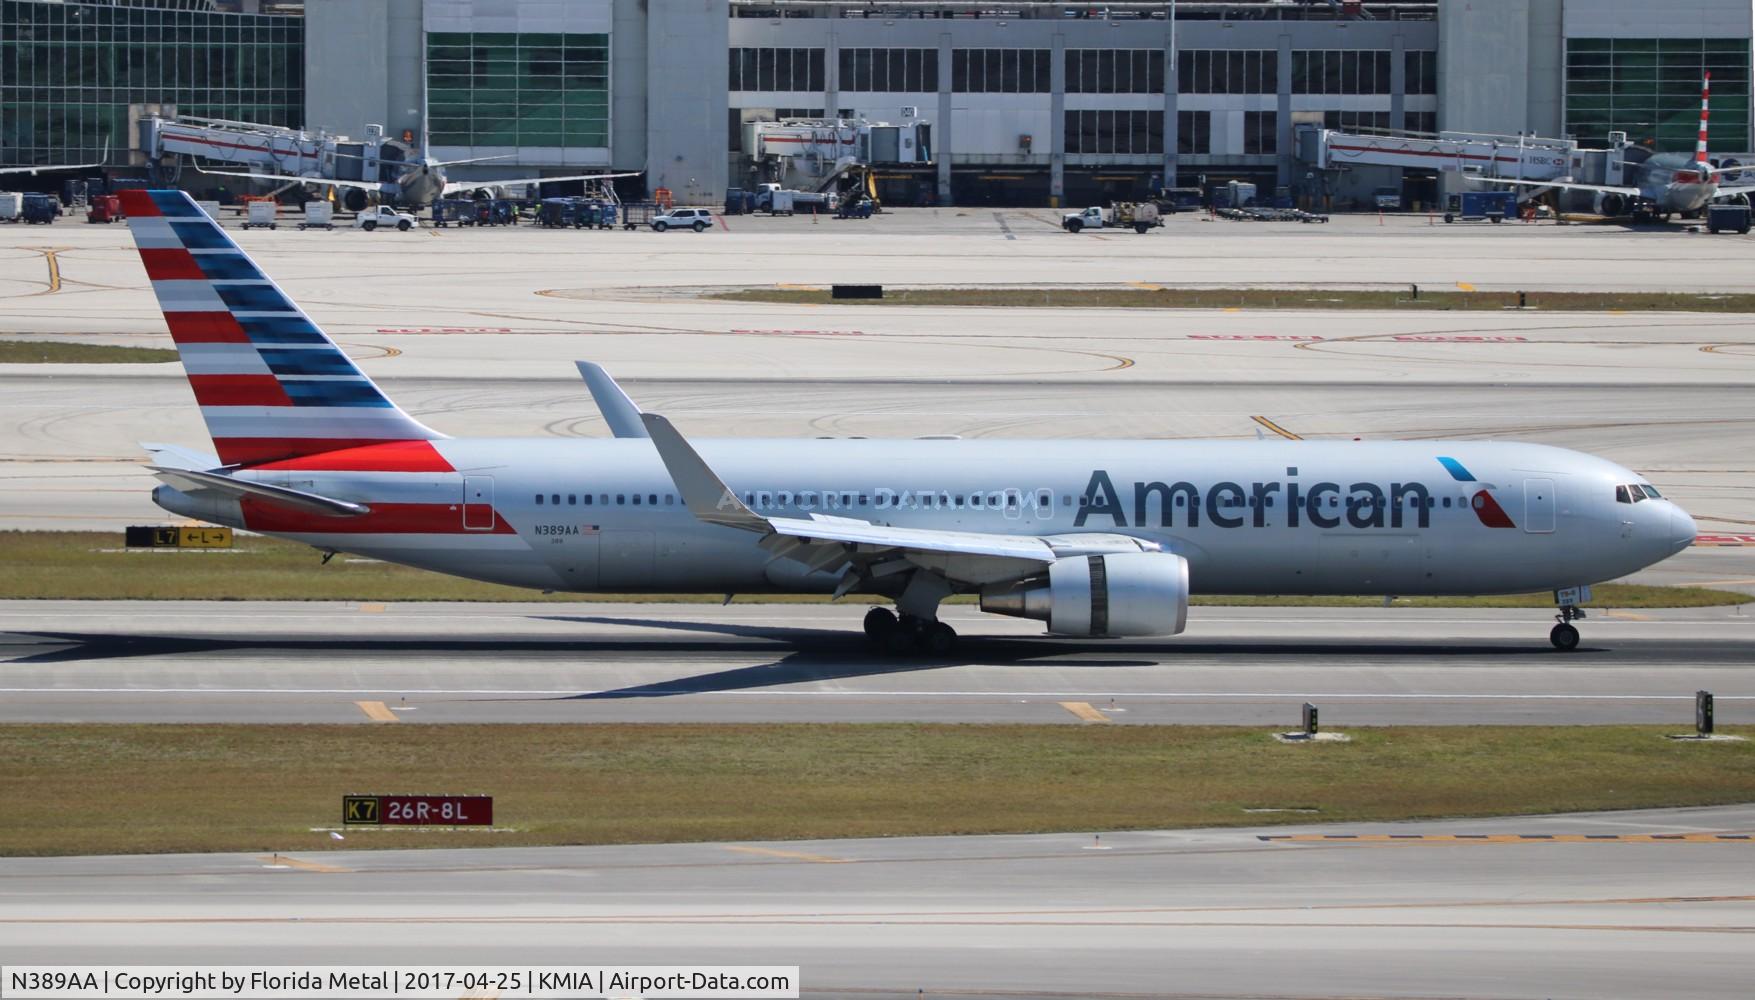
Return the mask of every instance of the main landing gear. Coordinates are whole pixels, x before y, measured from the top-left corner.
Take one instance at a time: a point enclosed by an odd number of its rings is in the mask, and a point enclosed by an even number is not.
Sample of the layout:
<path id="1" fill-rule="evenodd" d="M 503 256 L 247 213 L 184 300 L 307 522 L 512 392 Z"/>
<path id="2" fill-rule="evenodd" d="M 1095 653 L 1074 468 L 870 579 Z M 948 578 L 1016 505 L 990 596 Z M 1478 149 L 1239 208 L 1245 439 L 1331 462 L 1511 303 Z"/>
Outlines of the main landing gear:
<path id="1" fill-rule="evenodd" d="M 1550 641 L 1556 649 L 1567 653 L 1576 649 L 1580 640 L 1579 630 L 1571 623 L 1575 620 L 1583 620 L 1586 616 L 1584 610 L 1573 605 L 1562 605 L 1556 615 L 1557 623 L 1550 632 Z"/>
<path id="2" fill-rule="evenodd" d="M 942 622 L 905 614 L 899 617 L 887 608 L 875 607 L 868 611 L 864 619 L 864 631 L 869 640 L 880 649 L 893 655 L 903 656 L 924 654 L 934 656 L 948 655 L 956 646 L 957 634 L 950 626 Z"/>

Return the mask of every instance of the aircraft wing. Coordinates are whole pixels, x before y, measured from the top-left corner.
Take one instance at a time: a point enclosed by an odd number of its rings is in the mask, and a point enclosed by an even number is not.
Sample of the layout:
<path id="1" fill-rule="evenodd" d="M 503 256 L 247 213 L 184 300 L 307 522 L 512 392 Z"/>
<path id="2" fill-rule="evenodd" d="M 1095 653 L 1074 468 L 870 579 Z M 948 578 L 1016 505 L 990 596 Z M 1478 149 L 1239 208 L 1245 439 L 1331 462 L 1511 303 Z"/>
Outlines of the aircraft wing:
<path id="1" fill-rule="evenodd" d="M 448 181 L 443 188 L 443 195 L 449 195 L 459 191 L 467 191 L 487 187 L 587 180 L 597 180 L 623 177 L 640 176 L 641 171 L 612 173 L 599 173 L 582 175 L 529 177 L 521 178 L 497 178 L 468 181 Z"/>
<path id="2" fill-rule="evenodd" d="M 106 140 L 100 160 L 94 163 L 78 164 L 65 164 L 34 166 L 27 166 L 0 168 L 0 175 L 27 174 L 33 175 L 43 172 L 48 172 L 68 170 L 99 169 L 107 166 L 109 142 Z"/>
<path id="3" fill-rule="evenodd" d="M 168 466 L 150 465 L 150 469 L 158 479 L 179 490 L 190 492 L 206 490 L 224 493 L 235 498 L 249 497 L 281 506 L 328 516 L 356 516 L 369 513 L 370 508 L 365 505 L 283 487 L 237 479 L 227 474 Z"/>
<path id="4" fill-rule="evenodd" d="M 861 580 L 919 567 L 939 572 L 954 583 L 977 584 L 1004 582 L 1034 575 L 1058 560 L 1071 555 L 1155 549 L 1155 545 L 1125 536 L 1094 533 L 1046 538 L 1037 536 L 895 527 L 858 519 L 813 514 L 808 517 L 765 517 L 748 508 L 663 416 L 644 412 L 640 418 L 692 514 L 706 522 L 763 534 L 761 545 L 781 557 L 800 562 L 810 570 L 845 568 L 839 597 Z"/>
<path id="5" fill-rule="evenodd" d="M 1619 185 L 1597 185 L 1555 180 L 1549 181 L 1541 181 L 1478 177 L 1473 179 L 1483 182 L 1516 186 L 1619 194 L 1628 197 L 1639 197 L 1643 194 L 1638 187 Z"/>
<path id="6" fill-rule="evenodd" d="M 649 436 L 641 420 L 641 411 L 601 366 L 588 361 L 575 361 L 577 367 L 614 436 L 618 438 L 644 438 Z"/>
<path id="7" fill-rule="evenodd" d="M 326 185 L 350 188 L 382 193 L 384 187 L 383 183 L 288 175 L 272 174 L 242 171 L 207 170 L 197 166 L 197 171 L 204 174 L 228 176 L 319 185 Z"/>

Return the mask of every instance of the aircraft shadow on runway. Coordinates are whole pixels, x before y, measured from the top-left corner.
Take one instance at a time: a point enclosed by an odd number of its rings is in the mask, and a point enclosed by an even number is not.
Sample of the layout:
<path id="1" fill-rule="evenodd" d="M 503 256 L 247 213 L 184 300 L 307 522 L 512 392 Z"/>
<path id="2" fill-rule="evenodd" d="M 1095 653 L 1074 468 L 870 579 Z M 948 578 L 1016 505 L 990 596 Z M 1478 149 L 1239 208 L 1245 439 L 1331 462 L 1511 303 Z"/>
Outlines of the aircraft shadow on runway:
<path id="1" fill-rule="evenodd" d="M 896 657 L 873 651 L 861 633 L 849 630 L 614 617 L 547 615 L 534 618 L 557 622 L 656 629 L 700 638 L 634 638 L 584 636 L 574 639 L 489 637 L 461 639 L 260 636 L 247 638 L 18 631 L 0 634 L 0 653 L 9 645 L 39 650 L 3 661 L 7 664 L 73 663 L 145 657 L 253 654 L 271 658 L 321 658 L 349 654 L 405 659 L 431 656 L 586 661 L 596 655 L 650 655 L 686 665 L 691 654 L 761 653 L 766 643 L 792 647 L 783 656 L 768 662 L 603 691 L 537 696 L 542 700 L 647 698 L 731 691 L 977 665 L 1070 668 L 1140 668 L 1176 665 L 1177 659 L 1218 658 L 1240 669 L 1337 658 L 1353 664 L 1388 661 L 1484 657 L 1526 665 L 1531 657 L 1564 656 L 1567 663 L 1584 664 L 1614 649 L 1582 647 L 1569 655 L 1511 637 L 1501 644 L 1422 642 L 1276 641 L 1198 642 L 1079 641 L 1047 637 L 963 637 L 955 654 L 944 657 Z"/>

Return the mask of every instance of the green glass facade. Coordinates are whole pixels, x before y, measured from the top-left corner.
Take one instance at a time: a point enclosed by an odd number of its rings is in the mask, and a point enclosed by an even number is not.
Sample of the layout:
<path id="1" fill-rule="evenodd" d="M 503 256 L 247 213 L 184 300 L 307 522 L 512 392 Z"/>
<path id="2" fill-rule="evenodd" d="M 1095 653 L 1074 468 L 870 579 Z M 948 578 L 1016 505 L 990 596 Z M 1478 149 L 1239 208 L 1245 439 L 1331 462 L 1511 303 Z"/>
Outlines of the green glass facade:
<path id="1" fill-rule="evenodd" d="M 609 147 L 609 35 L 603 34 L 433 33 L 427 34 L 427 110 L 433 146 Z"/>
<path id="2" fill-rule="evenodd" d="M 1569 38 L 1566 50 L 1566 130 L 1588 144 L 1605 143 L 1609 131 L 1625 131 L 1631 140 L 1661 151 L 1693 150 L 1697 138 L 1701 87 L 1704 73 L 1712 72 L 1709 147 L 1715 151 L 1747 151 L 1750 147 L 1750 43 L 1748 39 L 1609 39 Z"/>
<path id="3" fill-rule="evenodd" d="M 140 103 L 175 104 L 177 113 L 289 126 L 301 126 L 304 115 L 304 18 L 295 16 L 233 14 L 150 6 L 0 0 L 0 165 L 94 162 L 108 143 L 111 164 L 127 164 L 129 141 L 128 105 Z"/>

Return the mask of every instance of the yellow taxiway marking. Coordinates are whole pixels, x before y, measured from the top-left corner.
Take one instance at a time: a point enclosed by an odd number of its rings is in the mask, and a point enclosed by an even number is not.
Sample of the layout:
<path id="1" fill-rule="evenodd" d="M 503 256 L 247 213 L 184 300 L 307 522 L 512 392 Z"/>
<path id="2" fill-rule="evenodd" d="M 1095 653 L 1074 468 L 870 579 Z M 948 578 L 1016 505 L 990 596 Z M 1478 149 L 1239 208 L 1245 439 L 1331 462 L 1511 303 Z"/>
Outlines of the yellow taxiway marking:
<path id="1" fill-rule="evenodd" d="M 1259 840 L 1279 842 L 1373 843 L 1489 843 L 1493 844 L 1530 843 L 1730 843 L 1755 844 L 1755 834 L 1698 833 L 1679 833 L 1675 834 L 1447 834 L 1369 834 L 1361 835 L 1325 834 L 1257 835 Z"/>
<path id="2" fill-rule="evenodd" d="M 34 295 L 42 295 L 53 294 L 61 290 L 62 280 L 57 255 L 60 251 L 73 249 L 69 247 L 26 247 L 22 249 L 32 250 L 43 255 L 47 265 L 49 281 L 47 290 L 30 294 Z"/>
<path id="3" fill-rule="evenodd" d="M 1250 417 L 1253 421 L 1277 435 L 1290 440 L 1302 440 L 1301 436 L 1286 429 L 1265 416 L 1257 415 Z"/>
<path id="4" fill-rule="evenodd" d="M 748 846 L 726 846 L 726 850 L 741 853 L 821 864 L 832 864 L 851 863 L 848 859 L 837 858 L 829 856 L 767 848 Z"/>
<path id="5" fill-rule="evenodd" d="M 811 284 L 789 283 L 781 282 L 774 286 L 779 289 L 790 290 L 821 291 L 824 286 Z"/>
<path id="6" fill-rule="evenodd" d="M 1163 286 L 1145 281 L 1128 281 L 1127 284 L 1135 288 L 1150 291 L 1158 291 L 1163 290 Z"/>
<path id="7" fill-rule="evenodd" d="M 1471 283 L 1459 281 L 1455 283 L 1458 289 L 1467 292 L 1472 292 L 1476 290 L 1475 286 Z"/>
<path id="8" fill-rule="evenodd" d="M 355 703 L 370 720 L 376 722 L 399 722 L 399 718 L 381 701 L 356 701 Z"/>
<path id="9" fill-rule="evenodd" d="M 1730 579 L 1718 580 L 1698 581 L 1692 585 L 1705 587 L 1724 586 L 1755 585 L 1755 578 L 1741 578 L 1739 579 Z"/>
<path id="10" fill-rule="evenodd" d="M 1652 621 L 1651 616 L 1635 612 L 1619 610 L 1609 610 L 1604 613 L 1608 617 L 1621 620 L 1634 621 Z"/>
<path id="11" fill-rule="evenodd" d="M 275 854 L 266 856 L 258 856 L 257 860 L 273 865 L 280 865 L 299 870 L 320 873 L 347 873 L 352 870 L 344 867 Z"/>
<path id="12" fill-rule="evenodd" d="M 386 606 L 381 603 L 365 603 L 358 606 L 357 611 L 361 613 L 382 613 L 386 610 Z"/>
<path id="13" fill-rule="evenodd" d="M 1060 702 L 1058 705 L 1082 721 L 1107 723 L 1113 721 L 1087 702 Z"/>

